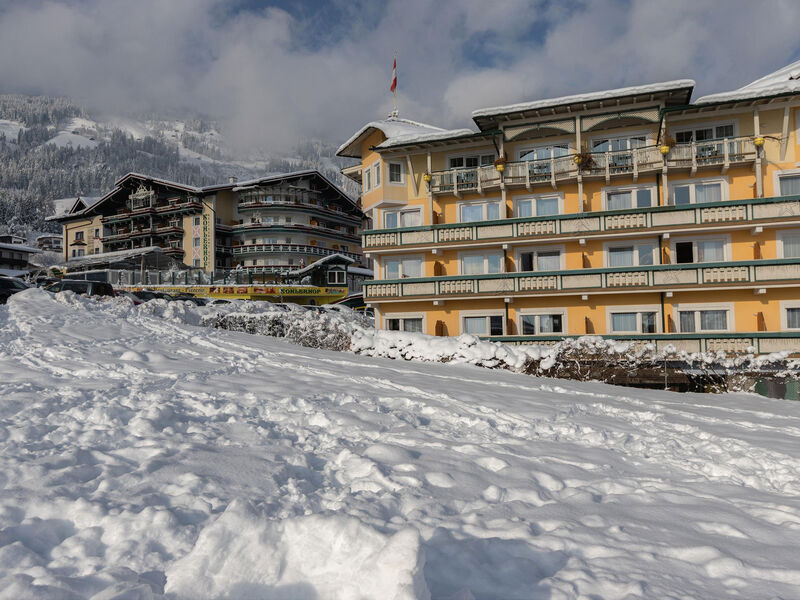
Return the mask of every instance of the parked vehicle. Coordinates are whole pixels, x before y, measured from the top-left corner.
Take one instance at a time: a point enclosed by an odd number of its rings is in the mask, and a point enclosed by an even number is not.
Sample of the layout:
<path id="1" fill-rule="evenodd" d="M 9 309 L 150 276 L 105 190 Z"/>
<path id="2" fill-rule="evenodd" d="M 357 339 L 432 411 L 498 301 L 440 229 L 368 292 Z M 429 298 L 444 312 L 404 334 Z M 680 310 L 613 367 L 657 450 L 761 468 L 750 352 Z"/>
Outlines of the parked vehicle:
<path id="1" fill-rule="evenodd" d="M 10 277 L 0 276 L 0 304 L 5 304 L 9 297 L 14 294 L 29 288 L 29 286 L 18 278 Z"/>
<path id="2" fill-rule="evenodd" d="M 88 296 L 109 297 L 113 297 L 116 295 L 111 284 L 105 282 L 81 280 L 63 279 L 44 288 L 47 292 L 57 293 L 63 291 L 72 291 L 78 294 L 83 294 Z"/>
<path id="3" fill-rule="evenodd" d="M 145 301 L 135 294 L 131 292 L 118 290 L 116 292 L 117 296 L 130 298 L 133 301 L 134 305 L 139 305 L 145 302 Z"/>
<path id="4" fill-rule="evenodd" d="M 177 301 L 186 301 L 191 302 L 198 306 L 204 306 L 210 303 L 208 299 L 195 296 L 188 294 L 181 294 L 172 298 Z"/>
<path id="5" fill-rule="evenodd" d="M 39 276 L 35 279 L 34 283 L 36 287 L 45 287 L 59 281 L 59 279 L 54 277 L 43 276 Z"/>

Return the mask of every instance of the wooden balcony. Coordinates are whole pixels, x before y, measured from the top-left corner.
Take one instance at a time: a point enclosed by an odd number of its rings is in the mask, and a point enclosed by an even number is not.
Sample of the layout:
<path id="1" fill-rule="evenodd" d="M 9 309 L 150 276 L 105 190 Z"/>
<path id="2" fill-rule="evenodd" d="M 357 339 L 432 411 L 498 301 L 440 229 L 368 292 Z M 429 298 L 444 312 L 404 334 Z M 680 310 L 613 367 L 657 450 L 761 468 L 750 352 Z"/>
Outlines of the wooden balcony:
<path id="1" fill-rule="evenodd" d="M 678 291 L 682 289 L 702 289 L 746 287 L 767 287 L 771 284 L 800 284 L 800 258 L 717 263 L 701 263 L 594 269 L 579 269 L 544 272 L 519 272 L 481 275 L 463 275 L 364 282 L 365 299 L 372 301 L 427 298 L 434 299 L 549 295 L 614 293 L 620 291 Z"/>
<path id="2" fill-rule="evenodd" d="M 690 171 L 693 175 L 698 169 L 715 168 L 724 174 L 731 166 L 755 162 L 757 150 L 750 136 L 674 145 L 666 156 L 662 155 L 658 146 L 647 146 L 628 150 L 574 154 L 544 159 L 506 163 L 502 174 L 492 165 L 444 170 L 431 173 L 430 189 L 432 193 L 443 195 L 482 194 L 503 188 L 526 187 L 529 191 L 534 186 L 549 185 L 555 190 L 560 182 L 577 181 L 579 176 L 584 179 L 604 178 L 608 184 L 613 178 L 623 176 L 636 181 L 640 175 L 674 171 Z"/>

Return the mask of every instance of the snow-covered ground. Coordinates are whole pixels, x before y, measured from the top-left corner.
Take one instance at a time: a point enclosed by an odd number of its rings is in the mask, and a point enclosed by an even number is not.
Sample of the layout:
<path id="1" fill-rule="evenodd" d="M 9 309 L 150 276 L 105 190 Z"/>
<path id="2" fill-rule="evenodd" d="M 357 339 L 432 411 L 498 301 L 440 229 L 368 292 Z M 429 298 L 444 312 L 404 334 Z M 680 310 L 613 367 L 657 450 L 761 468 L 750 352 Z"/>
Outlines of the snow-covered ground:
<path id="1" fill-rule="evenodd" d="M 471 366 L 398 361 L 303 348 L 283 340 L 187 325 L 177 306 L 165 312 L 118 302 L 93 302 L 32 290 L 14 296 L 0 311 L 0 599 L 261 599 L 341 599 L 694 598 L 800 598 L 800 443 L 800 404 L 748 395 L 685 395 L 549 380 Z"/>
<path id="2" fill-rule="evenodd" d="M 6 136 L 7 142 L 12 142 L 16 143 L 19 131 L 26 128 L 19 122 L 10 120 L 0 119 L 0 134 L 4 134 Z"/>
<path id="3" fill-rule="evenodd" d="M 45 144 L 50 144 L 59 147 L 65 147 L 70 146 L 76 148 L 80 147 L 93 148 L 97 146 L 98 142 L 87 137 L 67 131 L 61 131 L 54 137 L 48 140 Z"/>

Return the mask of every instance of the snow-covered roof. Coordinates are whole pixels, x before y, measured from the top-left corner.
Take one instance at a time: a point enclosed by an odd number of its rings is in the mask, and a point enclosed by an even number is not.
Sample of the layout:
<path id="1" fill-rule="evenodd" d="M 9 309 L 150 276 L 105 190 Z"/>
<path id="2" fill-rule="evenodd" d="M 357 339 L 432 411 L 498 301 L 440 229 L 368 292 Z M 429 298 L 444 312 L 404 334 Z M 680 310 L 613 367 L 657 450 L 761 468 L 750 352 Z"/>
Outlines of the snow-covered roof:
<path id="1" fill-rule="evenodd" d="M 52 239 L 50 238 L 57 239 L 63 239 L 63 235 L 62 234 L 52 233 L 46 233 L 48 234 L 43 234 L 36 237 L 36 241 L 47 239 Z"/>
<path id="2" fill-rule="evenodd" d="M 70 258 L 68 262 L 63 264 L 68 267 L 72 267 L 85 266 L 93 264 L 100 264 L 124 260 L 144 255 L 155 253 L 162 253 L 162 249 L 156 245 L 148 247 L 101 253 L 93 255 L 74 258 Z"/>
<path id="3" fill-rule="evenodd" d="M 362 275 L 368 277 L 374 277 L 374 271 L 371 269 L 369 269 L 358 267 L 349 266 L 347 270 L 349 274 L 350 273 L 357 275 Z"/>
<path id="4" fill-rule="evenodd" d="M 377 147 L 383 148 L 395 145 L 420 141 L 427 141 L 431 139 L 453 137 L 460 135 L 469 135 L 475 133 L 468 129 L 450 130 L 398 117 L 390 117 L 386 119 L 369 122 L 360 129 L 337 149 L 336 155 L 357 158 L 361 158 L 360 145 L 364 138 L 372 134 L 374 130 L 379 130 L 388 138 Z"/>
<path id="5" fill-rule="evenodd" d="M 337 258 L 337 262 L 344 262 L 351 265 L 355 260 L 342 254 L 336 254 L 328 255 L 302 268 L 288 272 L 289 275 L 301 275 L 319 267 L 320 266 L 332 261 Z"/>
<path id="6" fill-rule="evenodd" d="M 32 271 L 32 269 L 21 270 L 13 269 L 0 269 L 0 275 L 11 277 L 18 277 L 26 275 Z"/>
<path id="7" fill-rule="evenodd" d="M 695 87 L 695 81 L 688 79 L 671 81 L 600 91 L 572 95 L 501 106 L 478 109 L 472 112 L 473 119 L 495 116 L 516 112 L 537 110 L 578 103 L 585 103 L 645 94 L 652 94 Z"/>
<path id="8" fill-rule="evenodd" d="M 6 243 L 0 242 L 0 249 L 8 250 L 12 250 L 20 252 L 35 253 L 41 252 L 39 249 L 28 246 L 21 244 Z"/>
<path id="9" fill-rule="evenodd" d="M 796 61 L 778 70 L 735 90 L 707 95 L 696 100 L 695 104 L 732 101 L 767 97 L 783 94 L 800 93 L 800 61 Z"/>

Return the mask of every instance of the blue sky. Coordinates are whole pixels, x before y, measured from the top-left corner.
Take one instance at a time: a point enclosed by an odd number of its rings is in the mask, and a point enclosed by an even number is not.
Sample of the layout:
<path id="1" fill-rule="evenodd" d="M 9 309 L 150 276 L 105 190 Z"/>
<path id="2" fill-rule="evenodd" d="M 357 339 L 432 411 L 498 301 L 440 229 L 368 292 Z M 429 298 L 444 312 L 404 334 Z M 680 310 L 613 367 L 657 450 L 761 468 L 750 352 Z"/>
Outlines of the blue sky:
<path id="1" fill-rule="evenodd" d="M 230 138 L 243 146 L 285 148 L 304 136 L 340 142 L 367 121 L 387 115 L 393 101 L 388 89 L 393 52 L 398 53 L 400 115 L 448 127 L 471 126 L 470 112 L 477 108 L 559 95 L 688 77 L 697 80 L 696 96 L 737 87 L 800 58 L 800 2 L 793 0 L 669 0 L 574 0 L 570 1 L 530 0 L 333 0 L 329 2 L 231 0 L 31 0 L 24 3 L 0 0 L 0 92 L 65 94 L 106 113 L 195 112 L 223 120 Z"/>

